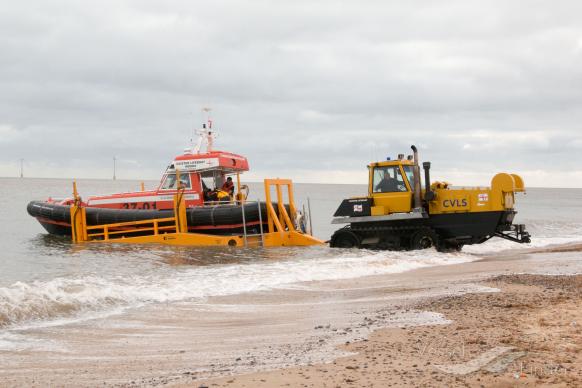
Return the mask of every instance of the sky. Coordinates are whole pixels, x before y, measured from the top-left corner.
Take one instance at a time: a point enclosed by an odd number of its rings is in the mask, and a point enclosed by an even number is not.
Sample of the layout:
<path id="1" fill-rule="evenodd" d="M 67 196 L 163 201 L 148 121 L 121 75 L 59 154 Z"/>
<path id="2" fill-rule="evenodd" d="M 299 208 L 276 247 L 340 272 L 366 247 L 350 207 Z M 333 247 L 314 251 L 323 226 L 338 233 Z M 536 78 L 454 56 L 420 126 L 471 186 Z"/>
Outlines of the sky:
<path id="1" fill-rule="evenodd" d="M 432 161 L 432 177 L 459 185 L 488 185 L 493 174 L 501 171 L 522 174 L 527 187 L 582 187 L 582 1 L 569 1 L 313 1 L 147 1 L 5 1 L 0 10 L 0 176 L 18 176 L 22 158 L 27 177 L 111 178 L 115 155 L 118 179 L 157 179 L 171 160 L 188 146 L 193 131 L 206 119 L 202 107 L 210 107 L 217 136 L 215 147 L 247 156 L 250 163 L 249 182 L 269 177 L 288 177 L 297 182 L 334 183 L 366 183 L 368 162 L 410 153 L 410 144 L 418 145 L 421 160 Z"/>

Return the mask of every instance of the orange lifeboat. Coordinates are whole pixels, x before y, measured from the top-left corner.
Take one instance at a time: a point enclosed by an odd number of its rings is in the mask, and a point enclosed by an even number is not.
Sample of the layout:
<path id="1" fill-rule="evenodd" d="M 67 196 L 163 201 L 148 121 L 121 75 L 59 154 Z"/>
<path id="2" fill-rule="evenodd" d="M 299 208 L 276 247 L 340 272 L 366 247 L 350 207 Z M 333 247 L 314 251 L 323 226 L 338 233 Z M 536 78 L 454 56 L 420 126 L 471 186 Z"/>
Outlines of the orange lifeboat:
<path id="1" fill-rule="evenodd" d="M 166 169 L 156 189 L 105 195 L 90 196 L 78 204 L 86 208 L 89 224 L 104 222 L 126 222 L 164 217 L 173 210 L 175 194 L 180 191 L 183 195 L 189 221 L 189 230 L 209 233 L 237 233 L 242 227 L 242 206 L 247 213 L 246 226 L 259 228 L 259 220 L 256 207 L 249 209 L 241 203 L 248 197 L 248 186 L 240 184 L 240 174 L 249 170 L 249 164 L 246 157 L 230 152 L 213 149 L 214 134 L 209 120 L 208 128 L 205 124 L 198 132 L 199 138 L 195 146 L 185 149 L 184 153 L 175 157 Z M 30 215 L 35 217 L 50 234 L 70 235 L 69 207 L 74 203 L 74 199 L 55 200 L 50 198 L 45 201 L 32 201 L 27 208 Z M 203 143 L 207 143 L 205 151 L 201 151 Z"/>

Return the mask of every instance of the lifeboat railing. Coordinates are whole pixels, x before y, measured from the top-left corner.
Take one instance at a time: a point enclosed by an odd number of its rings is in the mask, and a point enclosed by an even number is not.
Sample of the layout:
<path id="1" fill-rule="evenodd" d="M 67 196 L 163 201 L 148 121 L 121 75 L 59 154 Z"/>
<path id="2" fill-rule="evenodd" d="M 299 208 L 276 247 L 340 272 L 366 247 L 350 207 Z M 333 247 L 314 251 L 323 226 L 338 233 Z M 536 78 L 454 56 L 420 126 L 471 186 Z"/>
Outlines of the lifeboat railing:
<path id="1" fill-rule="evenodd" d="M 264 179 L 266 201 L 266 222 L 268 229 L 264 231 L 261 201 L 257 201 L 259 221 L 259 234 L 248 234 L 245 210 L 245 206 L 242 207 L 243 235 L 217 235 L 188 232 L 188 226 L 185 201 L 184 190 L 180 188 L 174 196 L 174 216 L 162 218 L 108 224 L 92 225 L 87 225 L 86 210 L 78 193 L 76 182 L 73 182 L 73 192 L 74 200 L 70 210 L 72 242 L 76 243 L 91 242 L 105 242 L 141 244 L 154 243 L 173 245 L 196 246 L 237 246 L 242 247 L 259 246 L 263 247 L 320 245 L 324 242 L 297 229 L 294 223 L 297 213 L 294 201 L 292 180 L 286 179 Z M 286 187 L 289 212 L 283 201 L 283 195 Z M 273 203 L 271 192 L 274 187 L 277 203 Z M 246 201 L 238 201 L 241 205 L 253 203 Z"/>

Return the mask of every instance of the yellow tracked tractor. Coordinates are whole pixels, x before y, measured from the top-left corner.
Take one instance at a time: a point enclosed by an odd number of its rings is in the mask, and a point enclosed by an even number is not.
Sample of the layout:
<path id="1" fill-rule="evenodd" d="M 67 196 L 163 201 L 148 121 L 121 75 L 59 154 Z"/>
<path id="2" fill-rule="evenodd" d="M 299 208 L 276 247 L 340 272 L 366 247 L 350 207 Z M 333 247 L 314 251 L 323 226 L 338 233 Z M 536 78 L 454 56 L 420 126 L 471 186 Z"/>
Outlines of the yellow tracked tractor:
<path id="1" fill-rule="evenodd" d="M 434 247 L 440 250 L 460 250 L 463 245 L 482 243 L 495 236 L 520 243 L 530 243 L 530 236 L 523 225 L 513 224 L 514 214 L 515 192 L 525 192 L 524 181 L 517 174 L 499 173 L 494 176 L 489 187 L 453 189 L 448 182 L 430 182 L 430 162 L 424 162 L 425 188 L 421 190 L 421 178 L 417 148 L 412 145 L 413 154 L 405 158 L 403 154 L 398 155 L 398 159 L 373 163 L 368 166 L 369 173 L 368 196 L 345 199 L 335 213 L 332 223 L 336 224 L 347 223 L 345 227 L 336 231 L 331 238 L 330 243 L 331 247 L 356 247 L 376 249 L 422 249 Z"/>

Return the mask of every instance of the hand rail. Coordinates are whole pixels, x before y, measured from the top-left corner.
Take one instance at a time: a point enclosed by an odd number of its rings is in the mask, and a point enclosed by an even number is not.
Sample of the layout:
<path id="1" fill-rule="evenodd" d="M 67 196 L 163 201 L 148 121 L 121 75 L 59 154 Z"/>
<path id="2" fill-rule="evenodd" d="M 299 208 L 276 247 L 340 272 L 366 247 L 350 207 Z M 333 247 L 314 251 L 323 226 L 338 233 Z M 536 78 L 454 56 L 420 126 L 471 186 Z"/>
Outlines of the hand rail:
<path id="1" fill-rule="evenodd" d="M 281 235 L 287 231 L 292 232 L 296 232 L 295 227 L 291 219 L 296 219 L 296 208 L 294 203 L 293 190 L 293 182 L 289 179 L 265 179 L 264 183 L 266 199 L 269 233 L 273 233 L 275 231 L 279 232 Z M 276 213 L 271 198 L 271 186 L 275 186 L 278 204 L 277 205 L 279 214 Z M 283 201 L 282 185 L 286 187 L 289 201 L 289 208 L 291 215 L 288 213 Z"/>
<path id="2" fill-rule="evenodd" d="M 104 227 L 105 226 L 110 226 L 114 225 L 115 227 L 132 226 L 150 223 L 156 222 L 160 223 L 161 222 L 171 222 L 175 221 L 175 217 L 169 217 L 167 218 L 159 218 L 146 220 L 132 221 L 108 224 L 95 225 L 87 226 L 88 231 L 89 230 L 100 229 Z"/>

